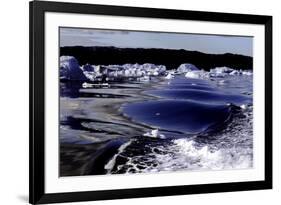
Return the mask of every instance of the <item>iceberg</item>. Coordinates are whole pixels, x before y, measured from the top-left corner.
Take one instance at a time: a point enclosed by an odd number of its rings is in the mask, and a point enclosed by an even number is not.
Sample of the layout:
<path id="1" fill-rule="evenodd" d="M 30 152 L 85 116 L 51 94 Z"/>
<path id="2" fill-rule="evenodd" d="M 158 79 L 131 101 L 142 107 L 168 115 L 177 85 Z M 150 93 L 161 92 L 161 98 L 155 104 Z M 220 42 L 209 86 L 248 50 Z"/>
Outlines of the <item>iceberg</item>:
<path id="1" fill-rule="evenodd" d="M 87 80 L 87 78 L 84 74 L 78 63 L 78 62 L 75 57 L 71 56 L 61 56 L 60 59 L 60 78 L 63 79 L 72 80 L 83 81 Z"/>
<path id="2" fill-rule="evenodd" d="M 72 56 L 60 56 L 60 79 L 96 82 L 118 81 L 129 80 L 129 81 L 134 80 L 144 82 L 150 81 L 152 77 L 156 77 L 160 76 L 166 79 L 172 79 L 177 74 L 184 74 L 186 78 L 222 78 L 229 75 L 233 76 L 238 75 L 253 75 L 252 71 L 248 70 L 236 70 L 225 66 L 223 67 L 216 67 L 212 69 L 208 72 L 203 70 L 199 70 L 195 65 L 187 63 L 182 64 L 175 70 L 167 70 L 165 65 L 157 65 L 150 63 L 140 64 L 136 63 L 134 64 L 112 65 L 94 65 L 86 64 L 80 67 L 78 62 L 76 58 Z"/>
<path id="3" fill-rule="evenodd" d="M 197 71 L 199 70 L 195 65 L 187 63 L 183 64 L 182 64 L 177 68 L 177 72 L 181 74 L 186 73 L 192 71 Z"/>
<path id="4" fill-rule="evenodd" d="M 72 56 L 60 56 L 60 78 L 70 80 L 89 81 L 100 82 L 111 81 L 122 80 L 126 79 L 127 80 L 150 81 L 150 77 L 157 76 L 165 76 L 166 72 L 166 66 L 162 65 L 157 65 L 149 63 L 141 64 L 136 63 L 136 64 L 112 65 L 94 65 L 86 64 L 80 67 L 78 62 L 76 58 Z"/>
<path id="5" fill-rule="evenodd" d="M 210 68 L 209 76 L 212 77 L 225 77 L 226 75 L 230 75 L 229 74 L 234 72 L 235 70 L 231 68 L 224 66 L 222 67 L 218 67 L 211 69 Z"/>
<path id="6" fill-rule="evenodd" d="M 148 63 L 142 65 L 138 64 L 134 64 L 114 65 L 89 65 L 87 64 L 83 66 L 83 70 L 85 75 L 89 80 L 94 81 L 100 81 L 100 79 L 104 76 L 110 80 L 134 79 L 141 81 L 149 81 L 151 75 L 152 76 L 157 76 L 164 75 L 166 72 L 166 67 L 163 65 L 156 65 Z"/>

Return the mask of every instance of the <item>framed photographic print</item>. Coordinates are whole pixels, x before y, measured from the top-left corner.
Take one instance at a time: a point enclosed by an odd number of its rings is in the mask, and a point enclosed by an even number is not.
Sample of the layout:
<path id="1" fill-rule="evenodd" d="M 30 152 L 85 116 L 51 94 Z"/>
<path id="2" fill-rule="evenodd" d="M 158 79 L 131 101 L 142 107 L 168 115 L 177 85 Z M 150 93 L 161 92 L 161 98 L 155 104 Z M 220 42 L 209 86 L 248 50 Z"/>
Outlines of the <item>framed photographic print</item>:
<path id="1" fill-rule="evenodd" d="M 30 203 L 35 204 L 129 198 L 265 189 L 272 188 L 272 16 L 269 16 L 129 7 L 34 1 L 30 3 Z"/>

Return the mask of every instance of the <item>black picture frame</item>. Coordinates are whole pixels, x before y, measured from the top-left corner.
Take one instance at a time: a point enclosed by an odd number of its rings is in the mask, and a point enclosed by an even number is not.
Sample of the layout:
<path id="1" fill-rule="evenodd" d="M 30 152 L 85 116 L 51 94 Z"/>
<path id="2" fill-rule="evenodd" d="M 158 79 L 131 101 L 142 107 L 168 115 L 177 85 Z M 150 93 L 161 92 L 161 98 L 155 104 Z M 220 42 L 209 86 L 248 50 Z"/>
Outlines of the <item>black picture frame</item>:
<path id="1" fill-rule="evenodd" d="M 34 1 L 30 3 L 30 40 L 30 76 L 30 105 L 29 110 L 30 136 L 29 153 L 30 151 L 29 180 L 29 203 L 36 204 L 83 201 L 131 198 L 192 194 L 251 190 L 272 189 L 272 16 L 240 14 L 223 13 L 177 10 L 115 6 L 54 2 Z M 65 193 L 45 193 L 45 166 L 44 162 L 45 156 L 44 132 L 45 114 L 45 98 L 44 65 L 44 24 L 45 26 L 44 17 L 45 12 L 55 12 L 120 16 L 143 17 L 169 19 L 194 20 L 202 21 L 253 24 L 265 25 L 265 128 L 265 163 L 265 180 L 261 181 L 254 181 L 227 183 L 191 185 L 160 187 L 97 191 L 89 191 Z"/>

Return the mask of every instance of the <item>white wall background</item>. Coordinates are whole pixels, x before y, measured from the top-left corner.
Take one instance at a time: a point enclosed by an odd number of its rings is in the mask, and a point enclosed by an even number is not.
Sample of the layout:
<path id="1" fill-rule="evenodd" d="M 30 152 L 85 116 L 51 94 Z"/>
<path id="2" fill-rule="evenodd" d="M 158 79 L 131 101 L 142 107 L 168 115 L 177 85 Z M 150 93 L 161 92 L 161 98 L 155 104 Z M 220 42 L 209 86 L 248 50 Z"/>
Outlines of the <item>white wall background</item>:
<path id="1" fill-rule="evenodd" d="M 0 103 L 0 140 L 0 204 L 27 204 L 28 198 L 28 71 L 28 48 L 29 44 L 28 33 L 28 0 L 20 0 L 8 1 L 1 1 L 0 21 L 1 25 L 0 36 L 0 92 L 1 96 Z M 147 204 L 205 204 L 228 205 L 249 203 L 254 204 L 276 204 L 281 201 L 280 162 L 280 158 L 281 154 L 280 150 L 281 142 L 280 137 L 281 95 L 279 91 L 281 84 L 281 65 L 280 60 L 281 46 L 280 42 L 281 30 L 281 15 L 279 1 L 275 0 L 258 1 L 244 0 L 194 0 L 190 1 L 184 0 L 155 0 L 153 1 L 143 0 L 72 0 L 72 2 L 81 2 L 101 4 L 164 8 L 177 9 L 211 11 L 273 15 L 274 27 L 273 43 L 274 95 L 274 190 L 228 193 L 208 194 L 181 196 L 148 198 L 142 199 L 132 199 L 108 201 L 79 203 L 80 204 L 102 204 L 106 205 Z"/>

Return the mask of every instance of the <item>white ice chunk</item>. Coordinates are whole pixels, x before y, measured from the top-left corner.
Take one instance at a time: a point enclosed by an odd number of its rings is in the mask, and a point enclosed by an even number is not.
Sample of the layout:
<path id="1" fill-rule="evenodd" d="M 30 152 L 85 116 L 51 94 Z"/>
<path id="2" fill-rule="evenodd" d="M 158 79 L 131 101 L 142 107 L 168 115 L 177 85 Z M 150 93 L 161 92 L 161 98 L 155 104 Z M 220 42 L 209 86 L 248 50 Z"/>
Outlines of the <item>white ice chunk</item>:
<path id="1" fill-rule="evenodd" d="M 144 77 L 139 78 L 138 77 L 139 81 L 145 82 L 150 81 L 150 77 L 148 76 L 142 76 Z"/>
<path id="2" fill-rule="evenodd" d="M 228 74 L 230 75 L 240 75 L 240 72 L 236 70 L 233 70 L 233 71 Z"/>
<path id="3" fill-rule="evenodd" d="M 247 75 L 250 76 L 254 74 L 250 71 L 243 71 L 242 73 L 243 75 Z"/>
<path id="4" fill-rule="evenodd" d="M 113 80 L 125 78 L 131 80 L 129 79 L 134 79 L 142 81 L 147 81 L 150 79 L 149 76 L 157 76 L 164 75 L 166 72 L 166 67 L 163 65 L 155 65 L 150 63 L 146 63 L 142 65 L 138 64 L 134 64 L 114 65 L 110 65 L 94 66 L 90 67 L 89 65 L 85 66 L 85 70 L 92 70 L 95 72 L 83 71 L 88 73 L 85 74 L 89 80 L 98 80 L 95 78 L 99 76 L 101 77 L 103 75 L 107 77 L 111 80 Z M 95 76 L 90 76 L 93 75 Z"/>
<path id="5" fill-rule="evenodd" d="M 165 79 L 170 79 L 175 78 L 173 77 L 175 76 L 170 73 L 168 73 L 165 77 Z"/>
<path id="6" fill-rule="evenodd" d="M 192 71 L 186 72 L 185 77 L 188 78 L 192 78 L 197 79 L 206 77 L 207 73 L 205 71 L 201 70 L 195 70 L 197 71 Z"/>
<path id="7" fill-rule="evenodd" d="M 187 63 L 183 64 L 182 64 L 177 68 L 177 72 L 182 74 L 183 73 L 189 72 L 191 71 L 195 71 L 199 70 L 195 65 Z"/>
<path id="8" fill-rule="evenodd" d="M 223 67 L 217 67 L 213 69 L 210 70 L 209 75 L 211 77 L 224 77 L 229 75 L 233 76 L 238 75 L 252 75 L 252 71 L 248 70 L 241 71 L 243 70 L 239 69 L 241 70 L 236 70 L 225 66 Z"/>
<path id="9" fill-rule="evenodd" d="M 213 69 L 210 70 L 210 73 L 221 74 L 227 74 L 231 73 L 234 69 L 224 66 L 225 67 L 217 67 Z"/>

